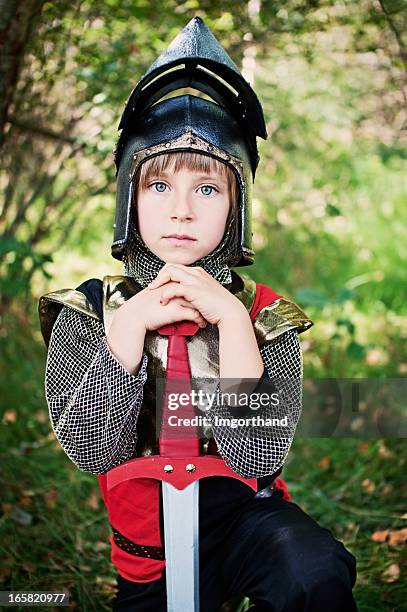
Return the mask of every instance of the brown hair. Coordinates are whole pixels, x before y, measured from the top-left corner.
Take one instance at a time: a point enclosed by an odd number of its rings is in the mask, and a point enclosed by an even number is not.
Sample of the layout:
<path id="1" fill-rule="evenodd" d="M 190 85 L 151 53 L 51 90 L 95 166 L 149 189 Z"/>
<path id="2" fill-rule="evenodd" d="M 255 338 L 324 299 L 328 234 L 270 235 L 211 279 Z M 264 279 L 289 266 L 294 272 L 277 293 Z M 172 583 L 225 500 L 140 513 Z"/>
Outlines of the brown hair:
<path id="1" fill-rule="evenodd" d="M 226 164 L 210 156 L 204 154 L 187 151 L 179 151 L 160 154 L 145 161 L 138 170 L 135 178 L 133 206 L 137 200 L 137 195 L 139 187 L 146 188 L 151 177 L 159 175 L 173 165 L 173 173 L 177 172 L 182 169 L 186 168 L 192 171 L 206 173 L 217 172 L 227 179 L 229 199 L 231 204 L 228 217 L 226 223 L 226 229 L 232 217 L 237 218 L 238 200 L 239 193 L 237 181 L 234 171 Z"/>

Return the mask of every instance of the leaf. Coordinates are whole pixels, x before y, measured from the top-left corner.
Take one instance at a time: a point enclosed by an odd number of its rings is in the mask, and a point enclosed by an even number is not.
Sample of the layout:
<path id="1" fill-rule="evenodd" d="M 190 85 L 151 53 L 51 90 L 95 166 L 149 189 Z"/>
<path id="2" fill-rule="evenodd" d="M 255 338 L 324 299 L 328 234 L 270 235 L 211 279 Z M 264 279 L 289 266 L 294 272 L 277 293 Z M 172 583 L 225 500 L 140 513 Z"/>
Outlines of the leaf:
<path id="1" fill-rule="evenodd" d="M 394 488 L 394 487 L 392 484 L 388 483 L 382 487 L 380 492 L 381 496 L 386 496 L 393 492 Z"/>
<path id="2" fill-rule="evenodd" d="M 370 446 L 369 442 L 364 441 L 364 442 L 359 443 L 357 447 L 359 452 L 363 454 L 365 454 L 369 451 L 370 447 Z"/>
<path id="3" fill-rule="evenodd" d="M 326 206 L 326 213 L 330 216 L 339 216 L 342 214 L 340 209 L 332 204 L 328 203 Z"/>
<path id="4" fill-rule="evenodd" d="M 351 341 L 346 348 L 346 351 L 347 355 L 353 359 L 357 360 L 361 360 L 364 356 L 365 352 L 365 350 L 364 346 L 360 344 L 355 341 Z"/>
<path id="5" fill-rule="evenodd" d="M 48 418 L 48 415 L 46 411 L 42 409 L 39 409 L 35 414 L 35 418 L 39 423 L 43 423 L 47 422 Z"/>
<path id="6" fill-rule="evenodd" d="M 394 582 L 399 579 L 400 573 L 400 569 L 398 564 L 394 563 L 393 563 L 382 573 L 382 577 L 385 582 L 390 583 Z"/>
<path id="7" fill-rule="evenodd" d="M 352 299 L 354 295 L 354 291 L 351 290 L 345 287 L 344 287 L 337 292 L 336 296 L 333 301 L 333 302 L 337 304 L 341 304 L 347 301 Z"/>
<path id="8" fill-rule="evenodd" d="M 383 440 L 380 440 L 378 450 L 378 455 L 382 458 L 388 459 L 394 457 L 394 453 L 386 446 Z"/>
<path id="9" fill-rule="evenodd" d="M 3 422 L 4 424 L 13 423 L 16 421 L 17 415 L 15 410 L 6 410 L 4 413 L 3 418 Z"/>
<path id="10" fill-rule="evenodd" d="M 407 541 L 407 528 L 400 528 L 402 529 L 394 530 L 388 529 L 374 532 L 371 537 L 372 541 L 378 543 L 382 543 L 387 542 L 391 546 L 400 546 Z"/>
<path id="11" fill-rule="evenodd" d="M 371 540 L 377 543 L 381 543 L 386 541 L 387 538 L 389 533 L 389 530 L 381 530 L 383 531 L 378 531 L 374 532 L 371 536 Z"/>
<path id="12" fill-rule="evenodd" d="M 326 469 L 329 467 L 330 463 L 330 457 L 328 456 L 324 456 L 318 464 L 318 467 L 321 469 Z"/>
<path id="13" fill-rule="evenodd" d="M 375 483 L 369 479 L 364 479 L 361 484 L 364 491 L 369 494 L 374 492 L 376 487 Z"/>
<path id="14" fill-rule="evenodd" d="M 304 305 L 309 305 L 322 307 L 326 306 L 330 302 L 326 294 L 321 291 L 317 289 L 308 288 L 304 288 L 298 290 L 295 295 L 297 300 Z"/>
<path id="15" fill-rule="evenodd" d="M 350 335 L 353 335 L 355 331 L 355 326 L 351 319 L 347 318 L 338 318 L 336 321 L 336 325 L 339 326 L 337 327 L 342 326 L 346 327 Z"/>
<path id="16" fill-rule="evenodd" d="M 403 529 L 395 530 L 390 530 L 389 535 L 389 545 L 393 546 L 397 546 L 402 544 L 406 542 L 407 540 L 407 528 L 401 528 Z"/>
<path id="17" fill-rule="evenodd" d="M 33 504 L 33 502 L 32 497 L 28 496 L 22 496 L 19 501 L 19 505 L 23 507 L 24 508 L 32 508 Z"/>
<path id="18" fill-rule="evenodd" d="M 58 496 L 58 491 L 54 488 L 47 491 L 44 495 L 44 500 L 47 507 L 51 509 L 55 508 L 57 502 Z"/>
<path id="19" fill-rule="evenodd" d="M 100 499 L 98 494 L 96 491 L 92 491 L 92 492 L 86 502 L 86 505 L 90 508 L 94 510 L 98 510 L 99 504 Z"/>

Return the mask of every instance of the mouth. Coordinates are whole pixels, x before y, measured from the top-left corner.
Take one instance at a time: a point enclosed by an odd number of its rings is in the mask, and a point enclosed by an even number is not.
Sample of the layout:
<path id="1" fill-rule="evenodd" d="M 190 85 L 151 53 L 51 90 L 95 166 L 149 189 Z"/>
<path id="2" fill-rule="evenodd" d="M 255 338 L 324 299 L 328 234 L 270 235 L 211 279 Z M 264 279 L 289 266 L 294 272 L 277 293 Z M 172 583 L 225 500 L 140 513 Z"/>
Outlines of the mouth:
<path id="1" fill-rule="evenodd" d="M 196 239 L 188 235 L 184 235 L 172 234 L 174 235 L 164 236 L 164 239 L 170 243 L 176 246 L 182 246 L 186 245 L 191 244 L 196 241 Z"/>

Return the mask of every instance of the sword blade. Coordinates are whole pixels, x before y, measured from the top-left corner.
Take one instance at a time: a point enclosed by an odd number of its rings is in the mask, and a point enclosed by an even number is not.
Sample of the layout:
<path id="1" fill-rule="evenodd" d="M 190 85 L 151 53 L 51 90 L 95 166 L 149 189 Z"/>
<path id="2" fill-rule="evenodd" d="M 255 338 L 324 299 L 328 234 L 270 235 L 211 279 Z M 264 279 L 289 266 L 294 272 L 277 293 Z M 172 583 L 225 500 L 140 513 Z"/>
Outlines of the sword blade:
<path id="1" fill-rule="evenodd" d="M 167 612 L 199 612 L 199 479 L 189 485 L 185 489 L 179 490 L 169 483 L 162 482 L 163 505 L 166 566 Z"/>

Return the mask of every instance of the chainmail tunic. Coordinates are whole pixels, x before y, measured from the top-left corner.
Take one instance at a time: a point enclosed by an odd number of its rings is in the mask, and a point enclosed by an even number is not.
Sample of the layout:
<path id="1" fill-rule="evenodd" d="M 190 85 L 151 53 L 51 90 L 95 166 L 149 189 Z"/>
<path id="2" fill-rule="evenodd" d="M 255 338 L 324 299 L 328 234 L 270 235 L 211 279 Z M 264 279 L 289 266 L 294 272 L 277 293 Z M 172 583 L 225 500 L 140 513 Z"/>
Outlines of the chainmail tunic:
<path id="1" fill-rule="evenodd" d="M 137 439 L 137 421 L 143 399 L 143 388 L 147 378 L 147 356 L 145 351 L 137 375 L 130 374 L 111 352 L 108 345 L 103 323 L 64 305 L 55 322 L 49 346 L 45 379 L 45 391 L 53 430 L 66 454 L 81 470 L 97 474 L 103 473 L 133 457 Z M 284 464 L 292 442 L 301 411 L 302 393 L 302 355 L 297 330 L 289 330 L 263 345 L 260 350 L 265 370 L 254 392 L 262 389 L 262 382 L 272 379 L 281 399 L 279 406 L 263 407 L 250 415 L 265 418 L 288 417 L 288 426 L 284 428 L 265 426 L 231 428 L 216 423 L 216 417 L 236 418 L 245 414 L 240 407 L 232 408 L 221 402 L 216 403 L 205 415 L 210 419 L 212 430 L 219 452 L 225 461 L 235 472 L 244 477 L 257 478 L 273 474 Z M 146 247 L 133 226 L 124 259 L 125 274 L 134 278 L 144 287 L 155 277 L 164 263 Z M 214 251 L 192 265 L 202 267 L 222 284 L 231 283 L 231 273 L 227 262 L 234 261 L 237 251 L 233 249 L 231 224 L 222 241 Z"/>

